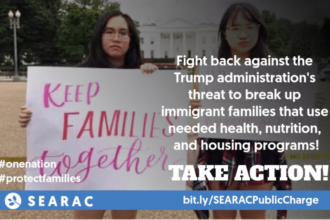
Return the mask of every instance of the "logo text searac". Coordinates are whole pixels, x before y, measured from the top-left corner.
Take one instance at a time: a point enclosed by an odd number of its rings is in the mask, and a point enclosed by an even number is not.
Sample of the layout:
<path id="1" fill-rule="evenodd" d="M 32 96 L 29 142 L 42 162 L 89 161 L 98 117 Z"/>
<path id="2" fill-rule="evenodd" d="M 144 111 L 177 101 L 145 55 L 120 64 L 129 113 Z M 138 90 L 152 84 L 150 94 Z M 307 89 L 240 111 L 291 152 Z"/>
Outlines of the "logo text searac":
<path id="1" fill-rule="evenodd" d="M 29 196 L 28 199 L 29 201 L 28 205 L 32 207 L 35 206 L 36 202 L 38 202 L 38 205 L 41 206 L 45 206 L 45 204 L 46 202 L 47 207 L 55 206 L 56 207 L 59 205 L 61 206 L 59 207 L 73 207 L 77 206 L 81 207 L 81 203 L 79 197 L 77 196 L 75 196 L 71 204 L 71 206 L 69 206 L 69 198 L 66 196 L 61 196 L 60 203 L 60 204 L 57 203 L 55 196 L 52 196 L 48 199 L 47 197 L 45 202 L 45 200 L 45 196 L 40 196 L 36 199 L 38 199 L 38 201 L 35 201 L 36 198 L 33 196 Z M 93 204 L 88 202 L 88 200 L 92 200 L 93 198 L 92 196 L 88 196 L 84 199 L 83 203 L 84 201 L 85 206 L 90 207 L 94 206 L 93 205 Z"/>

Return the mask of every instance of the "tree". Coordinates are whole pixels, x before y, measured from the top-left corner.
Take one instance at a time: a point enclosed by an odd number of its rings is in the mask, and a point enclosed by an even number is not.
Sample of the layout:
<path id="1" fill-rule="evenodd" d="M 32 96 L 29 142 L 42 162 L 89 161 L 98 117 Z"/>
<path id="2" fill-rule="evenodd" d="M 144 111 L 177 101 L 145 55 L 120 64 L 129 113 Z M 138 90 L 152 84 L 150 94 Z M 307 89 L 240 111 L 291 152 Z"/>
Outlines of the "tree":
<path id="1" fill-rule="evenodd" d="M 53 64 L 58 61 L 59 54 L 58 50 L 56 46 L 56 34 L 60 25 L 59 10 L 61 6 L 61 0 L 27 0 L 31 8 L 35 13 L 34 20 L 39 23 L 40 26 L 37 27 L 35 22 L 33 28 L 38 31 L 37 35 L 40 35 L 35 37 L 33 46 L 30 50 L 34 52 L 28 57 L 37 57 L 40 63 L 45 64 Z"/>
<path id="2" fill-rule="evenodd" d="M 0 66 L 3 62 L 4 64 L 5 59 L 5 55 L 4 54 L 0 54 Z"/>
<path id="3" fill-rule="evenodd" d="M 291 37 L 291 56 L 299 56 L 306 58 L 312 57 L 310 58 L 315 58 L 318 56 L 317 55 L 313 53 L 313 49 L 314 45 L 313 43 L 315 35 L 319 32 L 319 27 L 315 24 L 308 24 L 305 22 L 296 23 Z"/>
<path id="4" fill-rule="evenodd" d="M 276 16 L 273 12 L 272 14 L 268 11 L 262 11 L 262 17 L 267 27 L 267 29 L 269 33 L 269 47 L 272 52 L 277 56 L 282 57 L 286 56 L 289 54 L 290 46 L 289 48 L 290 35 L 289 31 L 291 27 L 291 23 L 288 19 L 283 19 L 277 20 Z"/>
<path id="5" fill-rule="evenodd" d="M 330 40 L 329 42 L 330 36 L 330 17 L 326 18 L 324 18 L 324 21 L 320 31 L 322 38 L 322 42 L 323 46 L 322 53 L 321 51 L 322 56 L 327 58 L 330 57 Z"/>
<path id="6" fill-rule="evenodd" d="M 27 51 L 32 51 L 37 60 L 41 63 L 53 63 L 52 59 L 49 59 L 57 56 L 56 46 L 54 40 L 55 34 L 59 25 L 60 20 L 58 18 L 58 9 L 61 3 L 61 0 L 0 0 L 0 32 L 1 36 L 0 43 L 1 52 L 0 53 L 9 54 L 14 58 L 13 30 L 9 29 L 9 25 L 8 14 L 9 10 L 15 11 L 18 10 L 21 12 L 20 29 L 17 29 L 17 42 L 18 64 L 21 64 L 20 60 Z"/>
<path id="7" fill-rule="evenodd" d="M 120 4 L 116 2 L 109 2 L 106 0 L 75 0 L 73 1 L 81 7 L 86 7 L 95 10 L 100 10 L 104 12 L 112 10 L 120 10 Z"/>
<path id="8" fill-rule="evenodd" d="M 320 27 L 316 24 L 311 24 L 304 21 L 297 23 L 293 23 L 289 20 L 283 18 L 277 19 L 274 13 L 270 13 L 269 11 L 262 11 L 262 17 L 266 25 L 269 32 L 269 47 L 277 56 L 281 57 L 288 56 L 288 57 L 299 56 L 306 58 L 316 58 L 320 57 L 322 53 L 324 54 L 325 51 L 329 52 L 330 49 L 323 49 L 328 47 L 325 44 L 327 37 L 329 38 L 330 36 L 323 33 L 329 33 L 330 25 L 330 20 L 328 25 L 326 18 L 323 27 L 320 33 Z M 329 30 L 327 31 L 322 31 L 323 30 Z M 324 34 L 322 36 L 321 32 Z"/>
<path id="9" fill-rule="evenodd" d="M 134 25 L 137 30 L 138 35 L 140 35 L 140 32 L 138 28 L 140 27 L 140 25 L 139 21 L 134 20 Z"/>

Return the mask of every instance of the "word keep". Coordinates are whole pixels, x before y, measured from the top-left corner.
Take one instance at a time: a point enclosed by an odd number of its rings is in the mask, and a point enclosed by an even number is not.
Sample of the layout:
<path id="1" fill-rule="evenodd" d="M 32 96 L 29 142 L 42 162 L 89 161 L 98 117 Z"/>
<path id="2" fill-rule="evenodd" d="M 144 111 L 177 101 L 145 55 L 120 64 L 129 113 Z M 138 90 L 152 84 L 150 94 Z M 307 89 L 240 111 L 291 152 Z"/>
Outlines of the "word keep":
<path id="1" fill-rule="evenodd" d="M 87 84 L 89 85 L 61 85 L 63 84 L 52 85 L 51 83 L 45 84 L 44 89 L 44 107 L 49 109 L 50 105 L 52 105 L 56 107 L 62 107 L 64 106 L 66 102 L 83 102 L 83 98 L 89 106 L 91 103 L 91 99 L 97 95 L 99 91 L 100 87 L 98 82 L 91 82 Z"/>

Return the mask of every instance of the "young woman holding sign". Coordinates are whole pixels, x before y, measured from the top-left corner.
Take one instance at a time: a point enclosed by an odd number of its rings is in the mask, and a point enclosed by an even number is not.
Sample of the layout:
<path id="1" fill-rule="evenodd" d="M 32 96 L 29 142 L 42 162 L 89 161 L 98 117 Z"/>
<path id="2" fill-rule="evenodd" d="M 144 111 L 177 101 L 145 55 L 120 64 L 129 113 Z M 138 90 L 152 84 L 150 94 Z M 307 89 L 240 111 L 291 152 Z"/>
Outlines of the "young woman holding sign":
<path id="1" fill-rule="evenodd" d="M 206 190 L 207 186 L 211 190 L 271 190 L 274 186 L 279 190 L 292 190 L 291 180 L 285 181 L 280 181 L 278 177 L 276 181 L 267 181 L 269 173 L 264 171 L 264 179 L 260 181 L 244 181 L 238 182 L 234 180 L 238 165 L 246 165 L 248 170 L 254 165 L 287 165 L 284 152 L 280 153 L 276 151 L 267 150 L 254 152 L 254 141 L 234 140 L 236 142 L 250 142 L 251 146 L 251 151 L 246 153 L 242 150 L 229 150 L 199 151 L 197 163 L 201 165 L 209 164 L 210 165 L 228 165 L 228 181 L 196 181 L 193 185 L 193 190 Z M 230 6 L 225 13 L 220 23 L 219 32 L 221 43 L 218 53 L 218 58 L 233 58 L 235 55 L 243 60 L 246 58 L 267 58 L 271 53 L 267 45 L 268 39 L 268 34 L 265 26 L 261 18 L 261 15 L 255 7 L 247 3 L 238 3 Z M 258 211 L 254 210 L 240 210 L 241 219 L 256 219 L 265 218 L 265 210 Z M 212 212 L 214 218 L 227 219 L 236 219 L 237 210 L 216 210 Z M 216 143 L 231 142 L 231 140 L 221 139 L 212 139 L 198 138 L 198 142 Z M 209 218 L 208 210 L 195 211 L 199 218 Z M 286 218 L 287 213 L 286 210 L 277 210 L 277 218 L 281 219 Z M 201 106 L 200 100 L 192 100 L 190 104 L 192 108 L 197 108 Z M 198 90 L 197 84 L 195 84 L 194 89 Z M 279 177 L 279 170 L 275 175 Z"/>
<path id="2" fill-rule="evenodd" d="M 99 18 L 98 22 L 97 22 L 94 36 L 91 43 L 90 53 L 87 59 L 78 65 L 78 67 L 110 68 L 136 69 L 139 68 L 145 73 L 151 73 L 158 69 L 154 64 L 145 64 L 141 65 L 141 61 L 140 40 L 133 21 L 129 16 L 118 11 L 110 11 Z M 105 210 L 78 210 L 73 212 L 76 219 L 90 219 L 103 218 Z M 112 210 L 112 218 L 117 219 L 131 219 L 136 218 L 137 212 L 136 210 Z M 19 122 L 22 127 L 26 127 L 31 117 L 32 112 L 24 105 L 19 116 Z"/>

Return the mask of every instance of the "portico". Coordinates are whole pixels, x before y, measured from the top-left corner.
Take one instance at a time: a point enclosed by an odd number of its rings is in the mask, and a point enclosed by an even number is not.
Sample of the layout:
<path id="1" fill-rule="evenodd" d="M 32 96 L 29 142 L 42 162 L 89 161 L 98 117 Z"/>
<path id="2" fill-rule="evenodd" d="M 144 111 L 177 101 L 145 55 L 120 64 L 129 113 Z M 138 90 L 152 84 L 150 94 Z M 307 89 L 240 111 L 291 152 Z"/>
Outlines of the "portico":
<path id="1" fill-rule="evenodd" d="M 196 55 L 201 56 L 206 55 L 204 56 L 216 55 L 217 49 L 217 30 L 218 26 L 212 23 L 204 24 L 195 24 L 180 18 L 175 18 L 175 19 L 156 25 L 157 24 L 148 25 L 144 25 L 139 28 L 141 32 L 140 36 L 141 40 L 141 48 L 144 58 L 174 58 L 178 55 L 186 55 L 188 58 Z"/>

